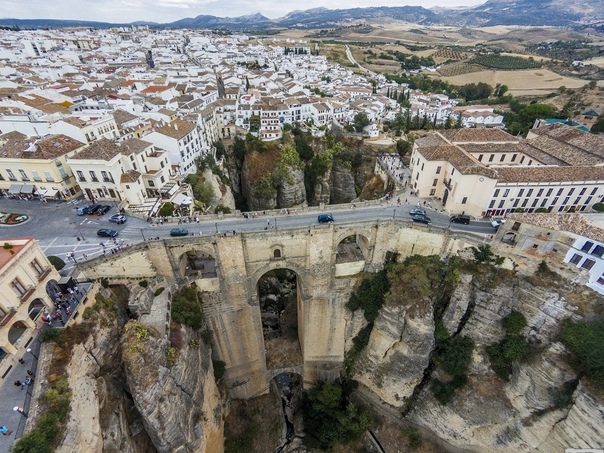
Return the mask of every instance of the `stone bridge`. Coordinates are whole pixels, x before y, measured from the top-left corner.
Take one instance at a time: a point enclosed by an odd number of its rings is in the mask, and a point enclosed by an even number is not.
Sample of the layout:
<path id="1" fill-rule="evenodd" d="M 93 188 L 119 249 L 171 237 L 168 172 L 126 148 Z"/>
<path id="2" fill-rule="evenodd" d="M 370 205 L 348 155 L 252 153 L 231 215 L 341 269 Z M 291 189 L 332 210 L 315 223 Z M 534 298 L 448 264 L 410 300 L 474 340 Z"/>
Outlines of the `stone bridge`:
<path id="1" fill-rule="evenodd" d="M 144 242 L 128 248 L 117 255 L 102 257 L 78 265 L 79 270 L 90 278 L 152 278 L 158 275 L 177 282 L 193 281 L 204 294 L 204 313 L 213 337 L 213 357 L 226 363 L 225 380 L 234 398 L 247 398 L 263 393 L 268 389 L 270 380 L 284 369 L 291 369 L 303 376 L 305 385 L 338 377 L 350 340 L 363 325 L 349 314 L 345 306 L 355 285 L 364 272 L 375 272 L 382 269 L 387 252 L 397 252 L 403 257 L 415 254 L 446 256 L 466 247 L 482 243 L 485 239 L 469 234 L 450 233 L 447 229 L 413 224 L 407 221 L 388 219 L 312 226 L 303 228 L 270 230 L 226 236 L 197 236 Z M 297 274 L 297 315 L 299 348 L 302 359 L 300 365 L 267 367 L 266 348 L 259 305 L 258 282 L 268 272 L 277 269 L 289 269 Z"/>

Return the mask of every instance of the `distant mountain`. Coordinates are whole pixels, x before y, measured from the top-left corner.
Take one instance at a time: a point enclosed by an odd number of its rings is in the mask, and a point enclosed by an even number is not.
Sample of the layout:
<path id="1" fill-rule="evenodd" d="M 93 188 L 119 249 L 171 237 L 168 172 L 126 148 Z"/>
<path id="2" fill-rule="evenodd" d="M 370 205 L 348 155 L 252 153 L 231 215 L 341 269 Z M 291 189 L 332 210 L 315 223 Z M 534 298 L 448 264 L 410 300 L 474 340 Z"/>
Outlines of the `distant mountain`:
<path id="1" fill-rule="evenodd" d="M 336 9 L 318 8 L 300 11 L 294 11 L 280 18 L 272 20 L 259 13 L 237 17 L 220 17 L 208 15 L 201 15 L 194 18 L 185 18 L 171 23 L 159 24 L 147 22 L 137 22 L 130 24 L 116 24 L 86 21 L 0 19 L 0 25 L 27 28 L 93 27 L 97 28 L 133 25 L 147 25 L 160 27 L 247 30 L 275 27 L 316 28 L 326 28 L 379 19 L 390 19 L 425 25 L 480 26 L 509 25 L 578 27 L 587 23 L 602 26 L 604 22 L 604 1 L 600 0 L 489 0 L 485 3 L 476 7 L 458 8 L 448 8 L 440 7 L 429 9 L 417 6 L 353 8 L 345 9 Z"/>
<path id="2" fill-rule="evenodd" d="M 180 28 L 200 28 L 209 29 L 222 28 L 245 29 L 256 28 L 271 25 L 273 22 L 268 18 L 259 13 L 231 18 L 228 17 L 224 18 L 208 15 L 200 15 L 194 18 L 187 18 L 164 25 L 169 27 Z"/>

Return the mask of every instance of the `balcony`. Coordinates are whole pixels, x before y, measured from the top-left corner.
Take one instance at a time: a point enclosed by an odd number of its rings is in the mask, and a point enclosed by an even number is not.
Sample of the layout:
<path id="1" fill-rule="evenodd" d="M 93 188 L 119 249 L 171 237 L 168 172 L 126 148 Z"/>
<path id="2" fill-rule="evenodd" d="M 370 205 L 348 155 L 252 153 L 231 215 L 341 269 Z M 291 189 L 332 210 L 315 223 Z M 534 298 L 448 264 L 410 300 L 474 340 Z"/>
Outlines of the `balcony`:
<path id="1" fill-rule="evenodd" d="M 21 303 L 23 303 L 27 301 L 34 293 L 36 289 L 36 287 L 32 285 L 31 285 L 26 288 L 25 292 L 20 295 L 20 299 Z"/>
<path id="2" fill-rule="evenodd" d="M 450 178 L 449 179 L 445 179 L 443 182 L 445 186 L 448 190 L 453 190 L 452 187 L 452 182 Z"/>
<path id="3" fill-rule="evenodd" d="M 11 310 L 0 319 L 0 327 L 3 327 L 9 324 L 12 318 L 16 315 L 17 311 L 13 308 Z"/>
<path id="4" fill-rule="evenodd" d="M 42 272 L 38 275 L 38 281 L 41 281 L 45 279 L 51 272 L 52 268 L 49 266 L 44 268 L 43 268 Z"/>

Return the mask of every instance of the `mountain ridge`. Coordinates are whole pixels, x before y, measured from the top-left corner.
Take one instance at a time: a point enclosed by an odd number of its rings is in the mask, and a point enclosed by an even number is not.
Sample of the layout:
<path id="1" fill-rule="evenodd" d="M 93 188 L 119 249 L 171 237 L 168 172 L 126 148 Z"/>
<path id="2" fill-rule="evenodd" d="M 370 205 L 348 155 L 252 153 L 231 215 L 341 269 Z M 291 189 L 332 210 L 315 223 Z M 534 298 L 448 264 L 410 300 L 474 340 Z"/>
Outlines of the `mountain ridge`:
<path id="1" fill-rule="evenodd" d="M 144 21 L 125 23 L 52 19 L 26 19 L 6 18 L 0 19 L 0 25 L 30 28 L 51 27 L 85 27 L 104 28 L 118 26 L 147 25 L 155 27 L 227 29 L 241 30 L 274 27 L 305 28 L 312 29 L 348 25 L 362 21 L 387 18 L 424 25 L 473 26 L 513 25 L 532 26 L 584 27 L 589 24 L 604 27 L 604 2 L 596 2 L 589 0 L 489 0 L 479 6 L 448 8 L 439 6 L 429 9 L 419 6 L 380 6 L 339 9 L 330 9 L 321 7 L 304 10 L 294 10 L 277 19 L 270 19 L 260 13 L 249 14 L 236 17 L 221 17 L 210 15 L 201 15 L 191 18 L 185 18 L 168 23 L 159 23 Z"/>

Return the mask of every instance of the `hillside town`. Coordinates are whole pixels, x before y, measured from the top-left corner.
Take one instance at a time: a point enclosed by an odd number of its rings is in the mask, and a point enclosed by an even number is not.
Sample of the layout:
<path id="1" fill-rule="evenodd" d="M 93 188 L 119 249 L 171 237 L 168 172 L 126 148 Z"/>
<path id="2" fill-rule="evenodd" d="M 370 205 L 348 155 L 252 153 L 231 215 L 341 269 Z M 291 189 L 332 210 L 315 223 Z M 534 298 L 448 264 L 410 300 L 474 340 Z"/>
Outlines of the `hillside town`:
<path id="1" fill-rule="evenodd" d="M 135 212 L 152 216 L 164 201 L 176 197 L 182 176 L 196 172 L 196 160 L 214 152 L 215 141 L 251 133 L 265 141 L 279 140 L 286 125 L 299 124 L 315 136 L 322 136 L 333 124 L 344 127 L 353 123 L 356 115 L 365 114 L 369 124 L 362 130 L 366 138 L 380 137 L 382 121 L 393 120 L 402 108 L 390 93 L 406 93 L 410 114 L 440 125 L 452 116 L 465 127 L 503 127 L 503 119 L 488 106 L 456 107 L 456 101 L 442 94 L 428 94 L 408 89 L 377 74 L 371 81 L 347 68 L 332 64 L 307 42 L 286 42 L 260 41 L 245 35 L 217 35 L 210 32 L 181 30 L 151 30 L 147 27 L 124 27 L 105 30 L 71 29 L 0 32 L 0 193 L 6 196 L 17 196 L 68 199 L 83 195 L 87 200 L 114 202 Z"/>

